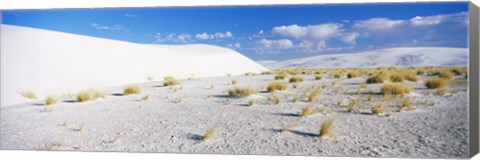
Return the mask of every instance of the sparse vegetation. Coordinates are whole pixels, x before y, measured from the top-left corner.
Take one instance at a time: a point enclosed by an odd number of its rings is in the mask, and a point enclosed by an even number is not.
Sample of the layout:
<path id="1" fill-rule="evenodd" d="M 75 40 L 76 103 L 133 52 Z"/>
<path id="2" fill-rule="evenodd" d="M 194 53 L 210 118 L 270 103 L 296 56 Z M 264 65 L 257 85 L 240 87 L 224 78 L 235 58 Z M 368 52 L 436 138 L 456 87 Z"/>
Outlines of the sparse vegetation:
<path id="1" fill-rule="evenodd" d="M 77 93 L 77 101 L 80 102 L 84 102 L 97 99 L 100 98 L 105 98 L 105 92 L 95 89 L 90 89 L 88 90 L 84 90 Z"/>
<path id="2" fill-rule="evenodd" d="M 58 98 L 56 96 L 52 95 L 51 96 L 47 96 L 45 100 L 45 104 L 48 105 L 52 105 L 57 103 L 58 102 Z"/>
<path id="3" fill-rule="evenodd" d="M 278 82 L 271 82 L 273 83 L 269 83 L 267 87 L 267 91 L 269 92 L 273 92 L 279 90 L 286 90 L 288 87 L 288 85 L 284 83 Z"/>
<path id="4" fill-rule="evenodd" d="M 143 101 L 147 101 L 149 99 L 149 95 L 144 95 L 146 96 L 142 96 L 141 99 Z"/>
<path id="5" fill-rule="evenodd" d="M 356 100 L 352 100 L 349 104 L 347 110 L 347 112 L 352 112 L 356 109 L 360 102 L 358 99 Z"/>
<path id="6" fill-rule="evenodd" d="M 248 104 L 250 106 L 254 106 L 255 105 L 255 101 L 254 100 L 250 100 Z"/>
<path id="7" fill-rule="evenodd" d="M 171 76 L 168 76 L 164 78 L 164 86 L 171 86 L 180 85 L 181 83 L 177 80 Z"/>
<path id="8" fill-rule="evenodd" d="M 372 114 L 379 115 L 383 112 L 384 108 L 384 105 L 382 104 L 378 104 L 376 105 L 371 109 L 372 113 Z"/>
<path id="9" fill-rule="evenodd" d="M 280 97 L 276 95 L 270 95 L 268 98 L 268 99 L 272 104 L 276 105 L 280 103 L 281 101 Z"/>
<path id="10" fill-rule="evenodd" d="M 247 87 L 241 88 L 237 87 L 233 87 L 235 88 L 228 90 L 228 94 L 233 97 L 246 97 L 251 95 L 254 94 L 258 93 L 258 90 L 253 88 Z"/>
<path id="11" fill-rule="evenodd" d="M 324 123 L 323 121 L 319 132 L 319 136 L 322 137 L 327 137 L 332 136 L 333 133 L 332 133 L 334 121 L 335 120 L 331 119 L 329 120 L 325 120 Z"/>
<path id="12" fill-rule="evenodd" d="M 407 74 L 405 77 L 405 79 L 409 81 L 416 82 L 419 80 L 418 76 L 415 74 Z"/>
<path id="13" fill-rule="evenodd" d="M 304 78 L 299 76 L 294 76 L 290 78 L 289 82 L 292 83 L 303 82 L 304 80 Z"/>
<path id="14" fill-rule="evenodd" d="M 218 127 L 216 126 L 211 128 L 210 128 L 206 131 L 202 137 L 202 140 L 205 141 L 210 141 L 218 137 Z"/>
<path id="15" fill-rule="evenodd" d="M 379 75 L 372 76 L 368 78 L 366 82 L 369 83 L 382 83 L 386 81 L 389 81 L 390 79 L 390 77 L 388 75 L 384 74 L 377 74 Z"/>
<path id="16" fill-rule="evenodd" d="M 357 71 L 351 71 L 347 73 L 347 78 L 351 79 L 349 78 L 355 78 L 360 76 L 361 74 Z"/>
<path id="17" fill-rule="evenodd" d="M 232 85 L 236 85 L 237 84 L 237 80 L 232 80 L 231 83 Z"/>
<path id="18" fill-rule="evenodd" d="M 425 86 L 429 89 L 432 89 L 443 88 L 447 87 L 449 82 L 447 81 L 449 80 L 434 78 L 436 79 L 429 79 L 425 82 Z"/>
<path id="19" fill-rule="evenodd" d="M 393 82 L 403 82 L 404 79 L 403 75 L 396 73 L 398 74 L 392 74 L 390 77 L 390 81 Z"/>
<path id="20" fill-rule="evenodd" d="M 141 94 L 141 90 L 139 86 L 135 85 L 131 85 L 126 87 L 125 87 L 123 91 L 123 95 L 139 94 Z"/>
<path id="21" fill-rule="evenodd" d="M 381 93 L 385 95 L 402 95 L 402 96 L 411 92 L 411 87 L 407 85 L 401 84 L 384 84 L 381 88 Z"/>
<path id="22" fill-rule="evenodd" d="M 316 74 L 315 77 L 316 80 L 322 80 L 323 78 L 323 76 L 319 74 Z"/>
<path id="23" fill-rule="evenodd" d="M 287 78 L 287 75 L 285 74 L 277 74 L 275 77 L 276 80 L 283 80 Z"/>
<path id="24" fill-rule="evenodd" d="M 307 97 L 307 101 L 309 102 L 316 103 L 314 102 L 319 102 L 319 98 L 320 90 L 319 88 L 316 88 L 312 89 L 309 93 Z"/>
<path id="25" fill-rule="evenodd" d="M 314 114 L 317 113 L 317 110 L 313 107 L 310 105 L 307 106 L 303 108 L 302 109 L 300 113 L 301 116 L 306 117 Z"/>
<path id="26" fill-rule="evenodd" d="M 33 100 L 37 99 L 37 97 L 35 93 L 36 92 L 30 91 L 24 91 L 20 93 L 24 98 L 28 99 Z"/>

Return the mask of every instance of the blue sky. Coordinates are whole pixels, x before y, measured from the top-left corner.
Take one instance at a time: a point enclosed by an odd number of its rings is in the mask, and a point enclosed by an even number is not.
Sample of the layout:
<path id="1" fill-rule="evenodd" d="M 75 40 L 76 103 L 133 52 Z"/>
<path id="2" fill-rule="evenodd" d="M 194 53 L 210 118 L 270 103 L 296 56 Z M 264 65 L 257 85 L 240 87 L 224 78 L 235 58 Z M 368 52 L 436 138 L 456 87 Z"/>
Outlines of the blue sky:
<path id="1" fill-rule="evenodd" d="M 139 43 L 156 44 L 195 44 L 200 43 L 216 45 L 231 48 L 255 60 L 279 60 L 323 54 L 346 53 L 394 47 L 425 47 L 430 46 L 453 47 L 467 48 L 468 22 L 468 2 L 462 2 L 449 3 L 412 3 L 390 4 L 363 4 L 264 6 L 192 7 L 142 8 L 82 9 L 28 10 L 2 11 L 2 24 L 7 24 L 32 27 Z"/>

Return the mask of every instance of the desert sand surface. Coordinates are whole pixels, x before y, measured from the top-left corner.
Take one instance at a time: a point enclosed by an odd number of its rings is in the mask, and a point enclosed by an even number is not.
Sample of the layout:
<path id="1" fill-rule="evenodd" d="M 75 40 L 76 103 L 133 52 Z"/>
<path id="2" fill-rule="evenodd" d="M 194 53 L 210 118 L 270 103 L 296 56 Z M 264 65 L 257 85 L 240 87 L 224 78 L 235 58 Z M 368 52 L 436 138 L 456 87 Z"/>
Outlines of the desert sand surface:
<path id="1" fill-rule="evenodd" d="M 24 103 L 1 107 L 1 149 L 26 150 L 60 150 L 191 153 L 242 154 L 371 157 L 457 158 L 466 158 L 468 154 L 468 134 L 467 81 L 461 76 L 455 76 L 443 94 L 439 94 L 436 89 L 427 89 L 424 84 L 425 80 L 433 76 L 423 74 L 418 82 L 402 82 L 412 86 L 412 92 L 401 97 L 397 95 L 386 101 L 384 110 L 377 115 L 372 113 L 372 107 L 386 98 L 380 94 L 380 87 L 391 82 L 367 84 L 365 88 L 358 92 L 359 85 L 363 84 L 368 76 L 338 79 L 325 74 L 322 80 L 316 80 L 313 74 L 299 75 L 306 81 L 297 83 L 289 83 L 288 80 L 274 80 L 275 74 L 249 75 L 186 79 L 180 80 L 181 86 L 164 86 L 162 80 L 136 84 L 141 90 L 141 94 L 121 95 L 126 85 L 102 88 L 106 94 L 105 98 L 81 103 L 76 101 L 75 97 L 61 96 L 58 103 L 46 106 L 44 100 L 34 100 Z M 260 92 L 244 97 L 232 97 L 226 92 L 236 86 L 257 88 Z M 267 93 L 266 85 L 272 82 L 283 82 L 289 86 L 286 90 Z M 317 102 L 307 102 L 304 94 L 313 88 L 322 86 Z M 333 121 L 329 136 L 318 136 L 322 122 Z M 302 107 L 309 106 L 322 111 L 308 116 L 301 116 Z M 205 132 L 216 127 L 215 136 L 208 141 L 204 140 Z M 410 99 L 412 106 L 402 110 L 398 108 L 404 99 Z M 358 106 L 351 112 L 347 112 L 349 103 L 359 100 Z M 279 104 L 274 104 L 269 98 L 279 96 Z M 141 99 L 148 95 L 147 101 Z M 367 100 L 370 95 L 372 100 Z"/>

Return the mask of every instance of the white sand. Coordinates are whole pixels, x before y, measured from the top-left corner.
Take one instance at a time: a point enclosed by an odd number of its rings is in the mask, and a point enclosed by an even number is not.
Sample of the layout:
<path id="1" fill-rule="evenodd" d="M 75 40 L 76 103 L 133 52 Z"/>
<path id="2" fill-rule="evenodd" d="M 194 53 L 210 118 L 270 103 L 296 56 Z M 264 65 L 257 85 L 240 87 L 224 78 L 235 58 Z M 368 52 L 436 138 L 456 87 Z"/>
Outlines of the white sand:
<path id="1" fill-rule="evenodd" d="M 47 95 L 54 94 L 61 94 L 69 92 L 75 93 L 79 90 L 89 88 L 101 88 L 132 83 L 146 82 L 149 75 L 157 80 L 162 80 L 166 76 L 173 76 L 179 79 L 191 77 L 213 77 L 244 74 L 248 72 L 259 72 L 269 70 L 239 53 L 230 49 L 204 44 L 171 46 L 167 45 L 148 45 L 125 42 L 45 30 L 7 25 L 1 25 L 0 43 L 1 49 L 1 106 L 10 105 L 25 102 L 19 93 L 25 91 L 34 91 L 40 99 Z"/>
<path id="2" fill-rule="evenodd" d="M 228 154 L 308 155 L 321 156 L 354 156 L 440 158 L 466 158 L 468 154 L 467 84 L 464 82 L 452 83 L 444 96 L 437 95 L 435 90 L 426 90 L 422 83 L 406 82 L 413 85 L 414 92 L 405 97 L 412 99 L 415 109 L 393 113 L 390 117 L 370 115 L 371 104 L 366 101 L 367 94 L 354 95 L 359 83 L 364 83 L 365 78 L 345 79 L 341 83 L 344 89 L 339 94 L 334 93 L 337 87 L 330 86 L 333 79 L 327 76 L 325 80 L 315 81 L 312 75 L 304 76 L 306 80 L 296 89 L 291 88 L 275 93 L 282 98 L 280 105 L 268 105 L 266 98 L 270 93 L 261 93 L 245 98 L 234 98 L 226 97 L 225 90 L 232 88 L 229 83 L 234 79 L 238 81 L 238 85 L 262 88 L 268 83 L 273 81 L 273 75 L 261 75 L 259 76 L 239 76 L 186 80 L 182 81 L 183 89 L 175 92 L 167 87 L 159 87 L 163 82 L 152 82 L 140 84 L 143 94 L 127 96 L 109 96 L 105 99 L 83 103 L 62 102 L 53 106 L 53 112 L 41 112 L 44 108 L 42 101 L 34 101 L 27 103 L 4 107 L 1 111 L 0 145 L 1 149 L 28 149 L 43 150 L 53 145 L 52 150 L 120 151 L 137 152 L 209 153 Z M 328 115 L 318 114 L 309 117 L 298 116 L 302 107 L 306 106 L 307 102 L 292 102 L 294 95 L 301 95 L 314 84 L 319 85 L 326 84 L 328 88 L 320 93 L 321 102 L 314 106 L 318 108 L 327 108 L 331 111 Z M 321 138 L 317 136 L 321 123 L 328 119 L 335 119 L 333 137 Z M 337 106 L 338 100 L 345 99 L 345 104 L 357 97 L 361 98 L 360 110 L 350 113 L 346 112 L 346 107 Z M 218 126 L 220 136 L 212 141 L 206 142 L 199 140 L 204 132 L 212 126 Z M 369 84 L 367 89 L 362 92 L 379 93 L 379 84 Z M 106 89 L 109 94 L 122 93 L 123 85 Z M 296 124 L 289 128 L 291 132 L 278 132 L 285 126 L 292 123 Z M 257 100 L 257 104 L 251 107 L 245 106 L 250 99 Z M 140 101 L 141 95 L 150 95 L 149 101 Z M 76 131 L 82 123 L 85 127 L 83 132 Z M 422 104 L 424 98 L 428 98 L 428 106 Z M 174 102 L 180 97 L 184 97 L 181 103 Z M 395 110 L 393 106 L 388 106 L 385 110 Z M 430 96 L 426 96 L 428 92 L 434 93 Z M 228 99 L 232 104 L 225 104 Z M 65 121 L 67 126 L 61 126 Z M 213 84 L 215 89 L 209 88 Z M 60 143 L 64 145 L 53 146 Z M 379 95 L 374 96 L 379 100 Z"/>
<path id="3" fill-rule="evenodd" d="M 282 68 L 340 68 L 363 67 L 368 68 L 384 66 L 397 66 L 401 67 L 416 66 L 466 66 L 468 63 L 468 48 L 429 47 L 412 47 L 408 48 L 391 48 L 353 53 L 331 54 L 300 58 L 292 59 L 281 61 L 259 61 L 259 63 L 271 69 Z"/>

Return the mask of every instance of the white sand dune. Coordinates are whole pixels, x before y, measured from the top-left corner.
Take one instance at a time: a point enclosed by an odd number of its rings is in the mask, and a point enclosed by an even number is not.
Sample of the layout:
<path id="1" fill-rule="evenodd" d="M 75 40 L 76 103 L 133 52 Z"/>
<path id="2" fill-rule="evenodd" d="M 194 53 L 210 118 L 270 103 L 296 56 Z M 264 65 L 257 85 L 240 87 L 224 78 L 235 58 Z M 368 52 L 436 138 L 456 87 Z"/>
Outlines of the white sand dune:
<path id="1" fill-rule="evenodd" d="M 151 76 L 156 79 L 162 79 L 166 76 L 173 76 L 180 79 L 190 77 L 210 77 L 243 74 L 247 72 L 261 72 L 267 69 L 239 53 L 226 48 L 202 44 L 188 45 L 150 45 L 125 42 L 45 30 L 8 25 L 1 25 L 1 105 L 4 106 L 26 101 L 20 96 L 19 92 L 30 90 L 36 92 L 39 99 L 48 94 L 59 94 L 67 92 L 76 92 L 81 89 L 87 89 L 93 87 L 97 88 L 147 81 L 146 77 Z"/>
<path id="2" fill-rule="evenodd" d="M 284 68 L 339 68 L 362 67 L 396 66 L 464 66 L 468 65 L 468 48 L 462 48 L 432 47 L 414 47 L 410 48 L 392 48 L 355 53 L 341 54 L 322 55 L 303 58 L 292 59 L 283 61 L 259 61 L 259 63 L 271 69 Z"/>

